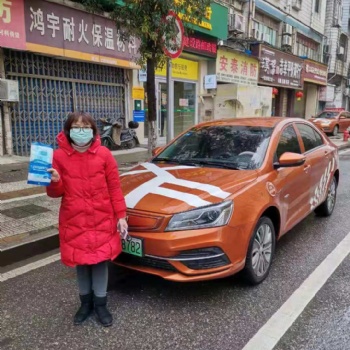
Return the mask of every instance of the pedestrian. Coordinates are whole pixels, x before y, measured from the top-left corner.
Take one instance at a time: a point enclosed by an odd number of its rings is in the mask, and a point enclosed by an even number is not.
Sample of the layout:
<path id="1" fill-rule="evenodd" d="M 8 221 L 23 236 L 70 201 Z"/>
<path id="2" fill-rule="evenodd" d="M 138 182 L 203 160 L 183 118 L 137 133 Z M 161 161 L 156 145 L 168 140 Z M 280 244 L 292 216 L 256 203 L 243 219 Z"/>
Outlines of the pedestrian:
<path id="1" fill-rule="evenodd" d="M 126 220 L 126 204 L 120 185 L 117 163 L 109 150 L 101 145 L 96 124 L 91 115 L 81 112 L 70 113 L 64 125 L 64 129 L 57 137 L 59 147 L 54 153 L 52 169 L 47 170 L 52 174 L 51 184 L 47 187 L 47 195 L 54 198 L 62 197 L 59 218 L 59 233 L 61 260 L 65 265 L 76 268 L 81 305 L 74 317 L 74 324 L 81 324 L 95 310 L 97 318 L 103 326 L 111 326 L 113 318 L 107 308 L 108 261 L 115 259 L 121 251 L 121 242 L 119 232 L 125 232 L 128 228 Z"/>

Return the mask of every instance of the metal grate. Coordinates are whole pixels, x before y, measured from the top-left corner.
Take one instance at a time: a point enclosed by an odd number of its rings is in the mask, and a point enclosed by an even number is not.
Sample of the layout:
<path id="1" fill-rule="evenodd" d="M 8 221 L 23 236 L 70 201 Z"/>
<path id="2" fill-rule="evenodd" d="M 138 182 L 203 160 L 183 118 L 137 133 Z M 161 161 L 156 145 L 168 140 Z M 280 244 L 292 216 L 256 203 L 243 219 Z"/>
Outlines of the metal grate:
<path id="1" fill-rule="evenodd" d="M 26 52 L 5 50 L 5 69 L 7 78 L 19 81 L 20 102 L 11 104 L 12 135 L 15 155 L 28 155 L 30 151 L 30 144 L 35 141 L 53 145 L 57 148 L 56 135 L 61 131 L 68 112 L 80 110 L 91 113 L 97 121 L 102 117 L 113 118 L 125 116 L 125 88 L 126 82 L 124 69 L 82 62 L 71 61 L 42 56 Z"/>

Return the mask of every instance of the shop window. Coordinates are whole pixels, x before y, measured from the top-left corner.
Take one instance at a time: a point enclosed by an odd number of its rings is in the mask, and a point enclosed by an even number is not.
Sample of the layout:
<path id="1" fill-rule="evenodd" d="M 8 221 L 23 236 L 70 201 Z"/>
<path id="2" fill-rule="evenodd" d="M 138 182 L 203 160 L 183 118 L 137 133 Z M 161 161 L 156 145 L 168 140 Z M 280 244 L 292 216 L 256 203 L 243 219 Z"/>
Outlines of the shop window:
<path id="1" fill-rule="evenodd" d="M 298 33 L 297 40 L 297 50 L 296 54 L 299 56 L 304 56 L 308 57 L 308 58 L 316 61 L 320 61 L 320 44 L 303 36 L 299 34 Z"/>
<path id="2" fill-rule="evenodd" d="M 255 21 L 253 21 L 253 35 L 255 39 L 269 43 L 271 45 L 276 46 L 277 42 L 277 30 L 274 29 L 270 27 L 265 24 Z"/>
<path id="3" fill-rule="evenodd" d="M 314 9 L 315 13 L 318 13 L 319 15 L 320 11 L 320 4 L 321 0 L 315 0 L 315 4 Z"/>

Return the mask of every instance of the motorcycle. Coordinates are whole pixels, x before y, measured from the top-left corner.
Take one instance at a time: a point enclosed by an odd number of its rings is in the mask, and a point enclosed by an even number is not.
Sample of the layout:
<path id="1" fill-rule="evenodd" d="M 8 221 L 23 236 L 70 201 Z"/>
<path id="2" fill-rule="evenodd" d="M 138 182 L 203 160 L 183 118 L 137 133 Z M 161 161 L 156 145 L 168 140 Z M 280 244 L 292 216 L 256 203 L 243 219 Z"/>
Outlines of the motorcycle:
<path id="1" fill-rule="evenodd" d="M 100 137 L 102 145 L 112 150 L 125 149 L 132 149 L 140 144 L 135 130 L 139 125 L 137 122 L 131 121 L 127 124 L 129 128 L 124 128 L 123 117 L 116 120 L 110 120 L 106 118 L 99 118 L 103 126 Z"/>

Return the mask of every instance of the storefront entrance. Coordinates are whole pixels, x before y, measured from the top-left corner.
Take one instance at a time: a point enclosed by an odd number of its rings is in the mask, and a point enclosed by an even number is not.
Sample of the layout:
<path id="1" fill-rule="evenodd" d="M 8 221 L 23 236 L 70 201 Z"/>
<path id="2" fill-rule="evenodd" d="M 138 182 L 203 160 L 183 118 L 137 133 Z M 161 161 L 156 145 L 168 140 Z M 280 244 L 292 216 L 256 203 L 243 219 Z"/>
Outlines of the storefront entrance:
<path id="1" fill-rule="evenodd" d="M 188 128 L 197 123 L 196 110 L 197 82 L 187 82 L 175 80 L 171 81 L 173 85 L 174 96 L 171 108 L 173 109 L 174 113 L 173 135 L 176 136 Z M 156 88 L 157 122 L 156 120 L 157 129 L 158 145 L 163 145 L 166 143 L 167 135 L 167 123 L 168 119 L 167 108 L 167 82 L 163 79 L 156 79 Z M 144 134 L 145 139 L 148 139 L 148 123 L 145 123 Z M 147 98 L 145 101 L 145 109 L 147 114 Z"/>

